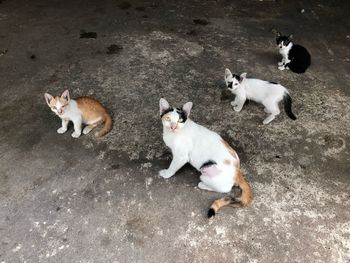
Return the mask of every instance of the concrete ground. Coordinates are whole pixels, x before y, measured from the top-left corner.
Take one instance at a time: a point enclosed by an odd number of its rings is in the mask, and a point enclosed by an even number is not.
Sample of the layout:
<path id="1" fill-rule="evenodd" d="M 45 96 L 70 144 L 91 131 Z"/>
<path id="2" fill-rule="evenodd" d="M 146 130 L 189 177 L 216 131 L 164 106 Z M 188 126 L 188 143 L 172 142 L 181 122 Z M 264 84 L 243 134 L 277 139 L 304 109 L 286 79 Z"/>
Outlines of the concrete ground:
<path id="1" fill-rule="evenodd" d="M 0 120 L 0 262 L 267 262 L 350 262 L 350 35 L 349 4 L 345 1 L 172 1 L 60 0 L 50 1 L 0 0 L 0 7 Z M 206 218 L 207 210 L 213 200 L 224 195 L 198 190 L 199 173 L 188 165 L 168 180 L 158 177 L 158 171 L 169 166 L 171 155 L 163 143 L 158 104 L 161 96 L 178 106 L 190 100 L 194 103 L 192 119 L 223 135 L 239 154 L 245 178 L 251 183 L 255 198 L 251 208 L 243 209 L 224 208 L 212 221 Z M 51 113 L 44 100 L 44 91 L 57 95 L 68 87 L 73 96 L 90 95 L 100 100 L 114 117 L 114 130 L 104 138 L 98 140 L 91 134 L 75 139 L 71 137 L 72 127 L 64 136 L 56 133 L 61 121 Z M 293 107 L 298 119 L 294 122 L 283 113 L 268 126 L 261 125 L 264 115 L 262 106 L 251 102 L 238 114 L 229 105 L 233 97 L 224 88 L 223 78 L 225 66 L 237 73 L 248 72 L 248 76 L 279 82 L 288 88 L 293 98 Z M 271 28 L 294 34 L 295 41 L 307 47 L 312 55 L 313 64 L 306 74 L 299 75 L 277 69 L 278 56 Z"/>

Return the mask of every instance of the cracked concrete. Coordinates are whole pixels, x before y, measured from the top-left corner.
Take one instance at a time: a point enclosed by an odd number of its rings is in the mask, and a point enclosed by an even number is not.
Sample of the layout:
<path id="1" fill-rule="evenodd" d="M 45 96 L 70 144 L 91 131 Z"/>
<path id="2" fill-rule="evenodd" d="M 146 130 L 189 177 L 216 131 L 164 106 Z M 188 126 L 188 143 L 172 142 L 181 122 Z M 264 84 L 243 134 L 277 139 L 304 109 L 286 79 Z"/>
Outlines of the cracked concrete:
<path id="1" fill-rule="evenodd" d="M 0 136 L 0 262 L 281 262 L 350 262 L 350 97 L 350 42 L 348 14 L 350 7 L 346 1 L 143 1 L 46 1 L 2 0 L 0 4 L 0 67 L 1 77 Z M 161 96 L 178 106 L 189 100 L 194 102 L 192 119 L 223 135 L 235 148 L 240 157 L 244 175 L 252 187 L 255 197 L 251 209 L 224 209 L 211 221 L 207 220 L 206 213 L 211 201 L 223 195 L 197 190 L 198 173 L 188 165 L 167 181 L 156 174 L 169 164 L 171 157 L 162 140 L 158 103 Z M 71 138 L 72 126 L 64 136 L 56 133 L 61 121 L 49 111 L 44 100 L 43 93 L 60 94 L 65 88 L 69 88 L 73 96 L 90 95 L 101 101 L 113 116 L 115 129 L 99 141 L 92 134 L 76 139 Z M 239 114 L 230 108 L 231 95 L 224 89 L 223 75 L 225 66 L 238 73 L 248 72 L 248 76 L 279 82 L 289 89 L 293 98 L 293 107 L 298 119 L 293 122 L 283 113 L 267 126 L 261 125 L 264 115 L 262 106 L 249 102 Z M 306 74 L 298 75 L 277 69 L 278 55 L 270 29 L 276 27 L 283 32 L 293 32 L 296 43 L 306 46 L 312 55 L 313 62 Z M 82 30 L 96 33 L 96 38 L 79 38 Z M 118 49 L 110 53 L 111 45 Z"/>

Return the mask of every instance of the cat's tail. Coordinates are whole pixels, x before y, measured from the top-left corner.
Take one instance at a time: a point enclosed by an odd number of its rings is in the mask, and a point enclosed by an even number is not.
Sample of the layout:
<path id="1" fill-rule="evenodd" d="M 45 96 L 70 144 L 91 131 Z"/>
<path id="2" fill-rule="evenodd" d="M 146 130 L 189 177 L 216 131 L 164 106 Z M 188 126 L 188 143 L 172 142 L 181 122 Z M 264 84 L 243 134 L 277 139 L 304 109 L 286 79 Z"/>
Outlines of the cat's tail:
<path id="1" fill-rule="evenodd" d="M 292 109 L 292 100 L 289 94 L 287 93 L 285 93 L 283 98 L 285 113 L 286 111 L 287 116 L 293 120 L 296 120 L 296 116 L 293 114 Z"/>
<path id="2" fill-rule="evenodd" d="M 104 118 L 103 123 L 104 121 L 104 127 L 102 129 L 95 133 L 95 137 L 101 137 L 105 135 L 110 132 L 113 126 L 113 124 L 111 116 L 106 112 L 103 118 Z"/>
<path id="3" fill-rule="evenodd" d="M 214 201 L 210 208 L 208 212 L 208 218 L 211 218 L 216 215 L 217 212 L 222 208 L 226 206 L 228 206 L 236 208 L 249 207 L 253 199 L 253 195 L 250 187 L 241 174 L 238 172 L 236 179 L 236 184 L 241 190 L 242 191 L 240 196 L 238 197 L 233 197 L 231 196 L 218 199 Z"/>

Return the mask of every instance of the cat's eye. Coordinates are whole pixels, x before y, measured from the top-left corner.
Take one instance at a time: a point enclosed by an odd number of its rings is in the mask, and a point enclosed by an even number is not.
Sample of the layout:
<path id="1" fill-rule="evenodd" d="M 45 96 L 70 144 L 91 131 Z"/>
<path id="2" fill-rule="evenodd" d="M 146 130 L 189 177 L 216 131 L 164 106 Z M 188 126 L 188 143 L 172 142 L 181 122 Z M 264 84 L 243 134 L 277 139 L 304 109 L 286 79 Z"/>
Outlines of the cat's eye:
<path id="1" fill-rule="evenodd" d="M 57 110 L 57 108 L 55 106 L 51 107 L 55 110 Z"/>
<path id="2" fill-rule="evenodd" d="M 169 118 L 168 116 L 163 119 L 166 121 L 170 121 L 170 116 Z"/>
<path id="3" fill-rule="evenodd" d="M 181 118 L 177 121 L 179 122 L 183 122 L 183 119 Z"/>

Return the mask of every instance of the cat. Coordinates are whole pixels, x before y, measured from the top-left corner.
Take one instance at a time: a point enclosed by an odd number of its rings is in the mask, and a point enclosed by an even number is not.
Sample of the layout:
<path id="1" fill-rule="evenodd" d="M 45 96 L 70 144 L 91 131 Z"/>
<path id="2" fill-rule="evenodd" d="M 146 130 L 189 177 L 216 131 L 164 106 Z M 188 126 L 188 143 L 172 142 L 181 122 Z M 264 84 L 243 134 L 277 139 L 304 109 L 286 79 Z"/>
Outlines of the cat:
<path id="1" fill-rule="evenodd" d="M 280 70 L 289 69 L 296 73 L 304 73 L 311 63 L 311 57 L 309 53 L 305 47 L 295 44 L 291 42 L 293 35 L 285 36 L 281 35 L 281 33 L 277 31 L 276 38 L 276 42 L 279 49 L 279 53 L 282 55 L 282 61 L 278 63 L 278 69 Z"/>
<path id="2" fill-rule="evenodd" d="M 104 107 L 96 100 L 92 98 L 87 96 L 83 96 L 76 99 L 70 99 L 69 91 L 65 90 L 60 97 L 58 96 L 53 96 L 47 93 L 46 92 L 44 96 L 47 103 L 51 110 L 58 116 L 62 119 L 62 127 L 57 130 L 57 133 L 61 134 L 66 133 L 69 121 L 72 121 L 74 125 L 74 132 L 72 133 L 72 137 L 77 138 L 81 135 L 81 131 L 83 134 L 87 134 L 99 124 L 104 122 L 104 127 L 99 131 L 95 133 L 95 137 L 101 137 L 105 135 L 112 130 L 112 120 L 110 116 Z M 84 127 L 82 132 L 82 124 L 88 125 Z"/>
<path id="3" fill-rule="evenodd" d="M 222 193 L 229 193 L 234 185 L 238 185 L 241 189 L 242 193 L 240 197 L 221 198 L 214 201 L 208 212 L 208 218 L 215 216 L 219 209 L 225 206 L 237 207 L 236 208 L 249 206 L 252 201 L 252 193 L 249 186 L 240 173 L 240 162 L 238 156 L 228 143 L 221 138 L 218 134 L 192 121 L 189 117 L 192 106 L 192 102 L 185 103 L 182 108 L 177 108 L 171 107 L 165 99 L 161 98 L 159 103 L 160 105 L 160 114 L 163 126 L 163 139 L 165 143 L 172 151 L 173 158 L 168 169 L 161 170 L 159 173 L 163 178 L 169 178 L 175 174 L 184 164 L 189 163 L 199 171 L 201 172 L 200 181 L 198 185 L 200 189 Z"/>
<path id="4" fill-rule="evenodd" d="M 256 102 L 261 103 L 265 106 L 265 112 L 271 114 L 266 118 L 264 119 L 263 124 L 267 124 L 271 122 L 280 112 L 279 107 L 279 103 L 282 99 L 284 103 L 284 107 L 286 114 L 293 120 L 297 119 L 291 110 L 292 100 L 287 89 L 281 85 L 274 82 L 270 82 L 258 79 L 252 79 L 246 78 L 247 73 L 243 73 L 239 76 L 231 73 L 230 69 L 225 69 L 225 81 L 228 88 L 232 93 L 236 95 L 235 99 L 231 103 L 231 104 L 236 112 L 240 112 L 247 98 Z"/>

